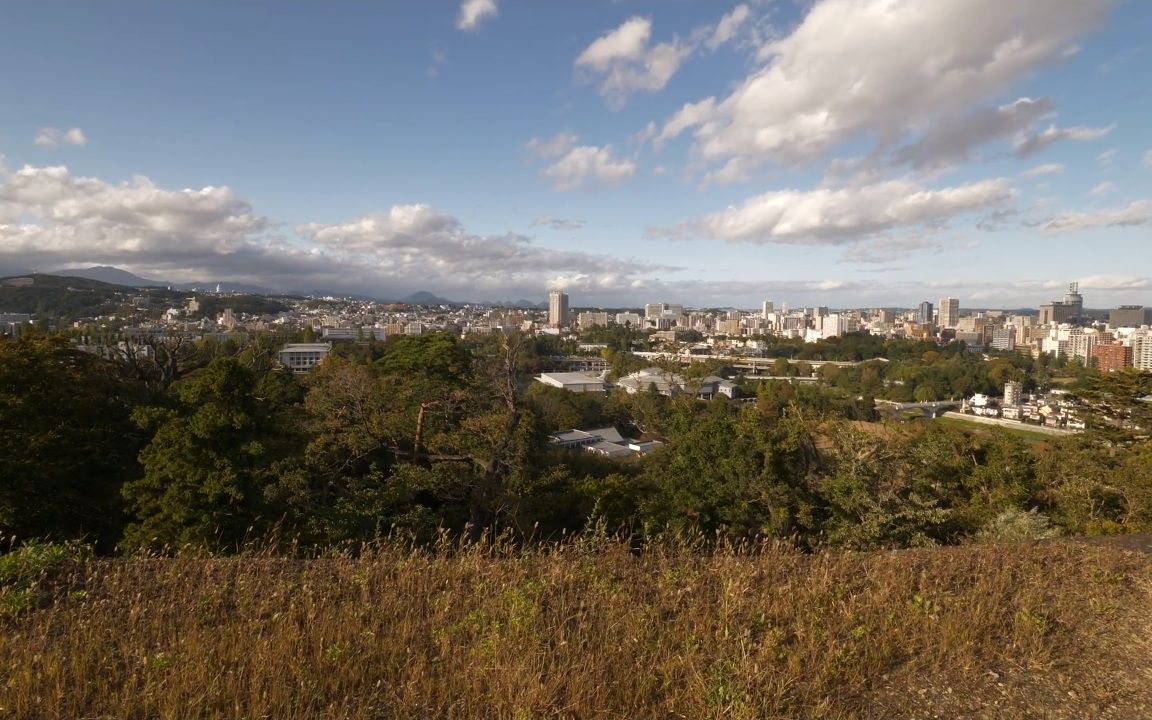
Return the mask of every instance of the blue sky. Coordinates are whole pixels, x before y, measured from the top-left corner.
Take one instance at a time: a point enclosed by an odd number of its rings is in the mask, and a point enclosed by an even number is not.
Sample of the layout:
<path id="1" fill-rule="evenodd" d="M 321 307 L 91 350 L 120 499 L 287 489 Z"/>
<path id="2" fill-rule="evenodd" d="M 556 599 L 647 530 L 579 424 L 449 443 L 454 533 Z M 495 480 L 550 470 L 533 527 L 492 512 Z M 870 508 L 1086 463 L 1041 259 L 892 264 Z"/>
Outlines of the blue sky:
<path id="1" fill-rule="evenodd" d="M 1149 131 L 1152 4 L 1106 0 L 822 0 L 818 2 L 679 0 L 432 0 L 425 2 L 17 2 L 0 8 L 0 269 L 14 271 L 109 264 L 162 280 L 252 281 L 279 290 L 370 293 L 388 298 L 423 289 L 463 300 L 542 298 L 549 287 L 567 288 L 576 306 L 660 301 L 752 307 L 761 300 L 839 306 L 910 304 L 951 294 L 968 306 L 1036 306 L 1078 280 L 1090 307 L 1152 302 L 1152 135 Z"/>

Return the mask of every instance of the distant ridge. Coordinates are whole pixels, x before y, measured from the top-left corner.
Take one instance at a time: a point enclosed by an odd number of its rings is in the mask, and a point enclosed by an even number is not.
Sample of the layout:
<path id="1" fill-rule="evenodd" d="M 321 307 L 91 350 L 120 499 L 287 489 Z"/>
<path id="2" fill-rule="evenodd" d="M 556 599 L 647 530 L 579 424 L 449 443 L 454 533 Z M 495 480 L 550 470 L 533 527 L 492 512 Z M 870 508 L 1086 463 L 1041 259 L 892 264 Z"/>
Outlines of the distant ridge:
<path id="1" fill-rule="evenodd" d="M 125 270 L 111 266 L 93 266 L 86 268 L 67 268 L 43 274 L 70 277 L 77 277 L 130 287 L 168 287 L 181 290 L 201 290 L 210 291 L 219 286 L 221 291 L 269 295 L 276 294 L 270 289 L 260 286 L 241 283 L 204 281 L 205 282 L 173 283 L 169 281 L 144 278 Z"/>

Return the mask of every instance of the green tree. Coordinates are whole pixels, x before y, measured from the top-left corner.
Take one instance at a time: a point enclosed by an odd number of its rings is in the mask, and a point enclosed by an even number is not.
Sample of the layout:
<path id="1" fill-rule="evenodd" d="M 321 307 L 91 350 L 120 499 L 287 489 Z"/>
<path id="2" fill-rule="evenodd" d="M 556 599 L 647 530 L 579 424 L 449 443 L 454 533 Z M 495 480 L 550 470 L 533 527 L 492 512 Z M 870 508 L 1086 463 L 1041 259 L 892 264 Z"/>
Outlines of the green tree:
<path id="1" fill-rule="evenodd" d="M 140 407 L 134 417 L 140 426 L 155 432 L 150 443 L 139 453 L 144 476 L 125 485 L 124 496 L 134 517 L 124 536 L 129 547 L 176 548 L 187 545 L 202 549 L 235 549 L 246 539 L 259 537 L 277 521 L 266 502 L 267 489 L 275 483 L 277 463 L 289 456 L 295 444 L 276 415 L 277 406 L 256 396 L 256 375 L 234 358 L 217 358 L 203 371 L 176 385 L 172 406 Z"/>

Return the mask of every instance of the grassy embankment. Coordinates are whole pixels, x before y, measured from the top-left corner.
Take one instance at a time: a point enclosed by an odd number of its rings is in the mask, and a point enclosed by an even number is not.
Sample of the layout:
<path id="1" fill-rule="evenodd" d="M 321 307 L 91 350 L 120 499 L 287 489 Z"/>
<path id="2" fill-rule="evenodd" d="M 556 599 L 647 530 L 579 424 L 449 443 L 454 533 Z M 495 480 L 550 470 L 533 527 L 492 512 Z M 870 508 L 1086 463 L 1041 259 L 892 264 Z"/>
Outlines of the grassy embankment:
<path id="1" fill-rule="evenodd" d="M 299 560 L 256 557 L 103 560 L 54 557 L 0 562 L 0 717 L 8 718 L 594 718 L 742 718 L 1059 717 L 1147 717 L 1149 648 L 1148 558 L 1110 548 L 1066 544 L 961 548 L 864 554 L 801 554 L 779 547 L 705 554 L 678 547 L 633 554 L 616 543 L 584 544 L 527 553 L 498 548 L 417 552 L 387 546 L 361 558 Z"/>

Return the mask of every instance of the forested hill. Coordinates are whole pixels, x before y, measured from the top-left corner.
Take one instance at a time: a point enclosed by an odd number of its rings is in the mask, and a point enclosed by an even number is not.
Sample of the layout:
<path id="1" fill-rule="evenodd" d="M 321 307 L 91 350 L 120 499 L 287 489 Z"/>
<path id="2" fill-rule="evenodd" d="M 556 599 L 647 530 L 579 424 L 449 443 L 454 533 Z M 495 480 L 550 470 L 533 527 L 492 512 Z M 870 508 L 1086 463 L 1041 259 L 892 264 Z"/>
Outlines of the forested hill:
<path id="1" fill-rule="evenodd" d="M 138 288 L 111 284 L 85 278 L 33 274 L 0 279 L 0 312 L 23 313 L 33 313 L 41 320 L 67 320 L 113 313 L 117 307 L 129 302 L 131 298 L 143 292 Z M 184 295 L 159 288 L 149 288 L 147 292 L 156 300 L 165 299 Z"/>

